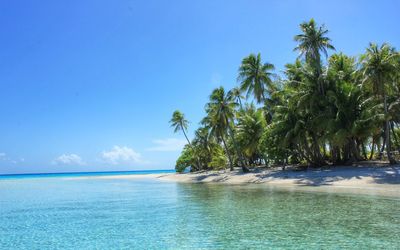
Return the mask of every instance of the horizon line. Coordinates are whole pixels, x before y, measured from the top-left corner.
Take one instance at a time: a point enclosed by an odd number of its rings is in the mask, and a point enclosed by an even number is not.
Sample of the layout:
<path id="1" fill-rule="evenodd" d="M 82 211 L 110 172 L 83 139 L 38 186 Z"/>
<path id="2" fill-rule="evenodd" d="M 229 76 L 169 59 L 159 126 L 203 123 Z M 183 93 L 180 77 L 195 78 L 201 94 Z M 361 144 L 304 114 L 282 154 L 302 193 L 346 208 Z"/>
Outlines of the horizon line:
<path id="1" fill-rule="evenodd" d="M 44 175 L 63 174 L 81 174 L 100 173 L 121 173 L 136 172 L 140 172 L 159 171 L 176 171 L 172 168 L 170 169 L 156 169 L 138 170 L 134 170 L 108 171 L 86 171 L 82 172 L 78 171 L 66 172 L 48 172 L 28 173 L 22 173 L 6 174 L 0 173 L 0 176 L 7 176 L 26 175 Z"/>

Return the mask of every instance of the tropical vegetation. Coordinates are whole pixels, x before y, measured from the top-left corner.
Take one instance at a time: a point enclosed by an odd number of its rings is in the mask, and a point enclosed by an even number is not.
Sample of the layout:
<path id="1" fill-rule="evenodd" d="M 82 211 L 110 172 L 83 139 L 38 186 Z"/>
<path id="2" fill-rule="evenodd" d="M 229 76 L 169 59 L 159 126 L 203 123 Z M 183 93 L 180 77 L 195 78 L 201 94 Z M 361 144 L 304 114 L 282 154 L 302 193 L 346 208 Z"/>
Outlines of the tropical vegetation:
<path id="1" fill-rule="evenodd" d="M 367 160 L 384 160 L 394 165 L 399 158 L 400 144 L 400 53 L 388 43 L 378 44 L 370 43 L 363 54 L 359 56 L 349 56 L 336 51 L 328 34 L 328 30 L 312 20 L 300 24 L 300 33 L 293 38 L 298 43 L 294 50 L 299 52 L 298 58 L 292 63 L 286 64 L 283 73 L 278 75 L 273 64 L 263 61 L 260 53 L 247 55 L 242 61 L 237 75 L 238 86 L 230 90 L 225 90 L 222 86 L 213 90 L 205 107 L 206 115 L 200 122 L 200 126 L 195 132 L 192 141 L 187 136 L 188 123 L 181 111 L 174 111 L 171 123 L 176 132 L 182 131 L 188 142 L 176 164 L 176 171 L 181 172 L 190 167 L 191 171 L 240 167 L 246 173 L 252 166 L 294 165 L 313 166 L 317 167 L 327 165 L 344 165 Z"/>

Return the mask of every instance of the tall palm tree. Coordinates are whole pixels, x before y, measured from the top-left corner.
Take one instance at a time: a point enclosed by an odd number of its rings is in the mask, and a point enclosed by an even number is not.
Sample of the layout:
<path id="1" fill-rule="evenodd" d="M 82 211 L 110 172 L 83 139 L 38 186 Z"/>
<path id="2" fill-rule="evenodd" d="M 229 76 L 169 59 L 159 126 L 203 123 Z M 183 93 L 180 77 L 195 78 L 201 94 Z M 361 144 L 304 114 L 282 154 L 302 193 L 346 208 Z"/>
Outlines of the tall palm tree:
<path id="1" fill-rule="evenodd" d="M 327 53 L 328 49 L 335 50 L 334 46 L 330 44 L 331 40 L 327 36 L 328 30 L 323 26 L 318 27 L 314 19 L 312 19 L 308 22 L 304 22 L 300 24 L 300 28 L 303 33 L 295 36 L 294 40 L 299 43 L 294 50 L 300 52 L 300 56 L 305 56 L 306 61 L 313 63 L 317 63 L 319 67 L 321 64 L 320 51 L 327 57 Z"/>
<path id="2" fill-rule="evenodd" d="M 210 133 L 215 135 L 222 140 L 224 146 L 230 163 L 230 169 L 233 170 L 233 161 L 227 146 L 225 136 L 227 134 L 229 134 L 232 140 L 233 145 L 235 149 L 244 172 L 249 170 L 244 166 L 241 153 L 238 149 L 232 127 L 232 122 L 234 118 L 235 114 L 235 108 L 237 103 L 232 100 L 225 92 L 223 86 L 218 88 L 214 89 L 210 97 L 210 102 L 206 106 L 207 117 L 204 121 L 211 129 Z"/>
<path id="3" fill-rule="evenodd" d="M 393 77 L 396 73 L 396 62 L 398 55 L 393 48 L 389 44 L 385 43 L 380 46 L 371 42 L 367 49 L 366 53 L 362 58 L 362 71 L 364 79 L 364 83 L 371 85 L 375 94 L 382 99 L 384 109 L 385 121 L 384 132 L 385 134 L 386 150 L 390 164 L 395 164 L 396 162 L 391 154 L 390 125 L 390 121 L 388 115 L 387 92 L 392 82 Z"/>
<path id="4" fill-rule="evenodd" d="M 240 90 L 247 93 L 247 97 L 253 94 L 255 99 L 258 103 L 263 103 L 266 99 L 266 91 L 269 95 L 274 89 L 274 85 L 272 79 L 273 73 L 270 71 L 274 70 L 274 65 L 269 63 L 262 63 L 261 56 L 259 52 L 257 55 L 251 54 L 243 59 L 240 67 L 239 68 L 239 73 L 238 80 L 240 83 Z"/>
<path id="5" fill-rule="evenodd" d="M 187 132 L 188 124 L 189 123 L 186 119 L 183 113 L 182 114 L 179 110 L 175 110 L 170 121 L 171 127 L 173 127 L 175 133 L 182 131 L 187 141 L 189 146 L 192 150 L 195 155 L 195 153 L 194 149 L 186 133 Z M 197 170 L 200 170 L 200 165 L 199 160 L 197 156 L 195 156 L 197 163 Z"/>
<path id="6" fill-rule="evenodd" d="M 331 44 L 331 40 L 327 36 L 328 30 L 323 26 L 318 27 L 313 18 L 308 22 L 304 22 L 300 24 L 300 28 L 302 33 L 295 36 L 294 39 L 298 44 L 294 50 L 300 52 L 300 56 L 305 56 L 306 62 L 308 62 L 315 70 L 317 77 L 321 76 L 322 71 L 321 56 L 321 51 L 327 58 L 327 53 L 328 49 L 335 50 L 335 48 Z M 319 89 L 321 94 L 325 93 L 323 82 L 319 79 Z"/>

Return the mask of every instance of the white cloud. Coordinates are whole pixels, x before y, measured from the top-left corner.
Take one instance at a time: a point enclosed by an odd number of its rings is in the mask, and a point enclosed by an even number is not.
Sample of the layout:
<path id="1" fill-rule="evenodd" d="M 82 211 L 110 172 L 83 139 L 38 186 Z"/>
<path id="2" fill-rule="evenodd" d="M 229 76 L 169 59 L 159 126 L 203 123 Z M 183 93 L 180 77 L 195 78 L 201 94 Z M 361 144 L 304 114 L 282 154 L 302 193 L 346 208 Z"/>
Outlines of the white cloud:
<path id="1" fill-rule="evenodd" d="M 15 164 L 19 163 L 19 161 L 11 158 L 9 157 L 8 156 L 6 153 L 2 152 L 0 152 L 0 160 L 5 162 L 9 162 L 10 163 Z"/>
<path id="2" fill-rule="evenodd" d="M 75 154 L 62 154 L 62 155 L 53 160 L 52 163 L 54 165 L 85 165 L 86 163 L 82 160 L 80 156 Z"/>
<path id="3" fill-rule="evenodd" d="M 102 159 L 108 163 L 114 165 L 124 164 L 145 163 L 141 158 L 141 154 L 128 147 L 124 146 L 115 146 L 109 151 L 103 151 L 101 155 Z"/>
<path id="4" fill-rule="evenodd" d="M 181 151 L 184 146 L 185 146 L 186 142 L 186 140 L 174 138 L 167 138 L 165 139 L 161 139 L 153 140 L 154 146 L 147 149 L 149 151 L 159 151 L 164 152 L 177 151 Z"/>

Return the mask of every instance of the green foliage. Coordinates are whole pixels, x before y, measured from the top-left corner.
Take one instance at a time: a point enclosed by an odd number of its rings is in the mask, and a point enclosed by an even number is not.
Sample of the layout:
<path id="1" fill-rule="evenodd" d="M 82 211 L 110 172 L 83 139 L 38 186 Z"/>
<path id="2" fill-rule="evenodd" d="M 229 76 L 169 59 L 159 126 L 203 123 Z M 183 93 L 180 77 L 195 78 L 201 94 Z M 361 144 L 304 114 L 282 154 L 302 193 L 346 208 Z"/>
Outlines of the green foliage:
<path id="1" fill-rule="evenodd" d="M 288 151 L 286 145 L 282 144 L 282 139 L 277 135 L 273 133 L 277 132 L 272 128 L 270 126 L 269 128 L 265 130 L 260 139 L 260 141 L 259 148 L 262 153 L 264 158 L 266 159 L 269 164 L 280 164 L 284 163 L 288 156 Z"/>
<path id="2" fill-rule="evenodd" d="M 195 161 L 194 157 L 193 152 L 190 147 L 185 146 L 179 158 L 177 159 L 175 167 L 176 172 L 180 173 L 184 172 L 186 168 L 191 167 L 193 166 Z"/>
<path id="3" fill-rule="evenodd" d="M 227 167 L 227 161 L 225 153 L 221 145 L 216 142 L 214 138 L 210 136 L 208 127 L 202 127 L 197 129 L 195 133 L 195 137 L 191 144 L 193 146 L 186 145 L 176 163 L 176 167 L 175 168 L 177 172 L 183 172 L 186 168 L 191 167 L 191 171 L 200 170 L 216 170 L 223 169 Z M 198 162 L 200 168 L 193 168 Z"/>
<path id="4" fill-rule="evenodd" d="M 267 90 L 270 94 L 272 91 L 274 86 L 271 78 L 273 74 L 270 71 L 274 70 L 274 65 L 269 63 L 262 63 L 261 56 L 260 52 L 257 55 L 251 54 L 243 59 L 241 65 L 239 69 L 239 74 L 238 79 L 241 85 L 240 89 L 247 92 L 247 98 L 252 94 L 258 103 L 264 102 L 266 98 L 265 96 Z"/>
<path id="5" fill-rule="evenodd" d="M 237 103 L 233 100 L 231 95 L 225 94 L 225 91 L 223 87 L 218 88 L 213 90 L 212 94 L 210 96 L 210 102 L 206 104 L 206 111 L 207 115 L 202 122 L 206 127 L 210 129 L 210 134 L 215 137 L 217 141 L 222 141 L 230 163 L 231 170 L 233 170 L 233 158 L 229 151 L 226 141 L 228 135 L 232 140 L 233 144 L 239 160 L 241 160 L 242 156 L 238 150 L 237 145 L 235 141 L 235 136 L 232 128 L 233 124 L 233 120 L 235 117 L 235 108 L 237 107 Z"/>
<path id="6" fill-rule="evenodd" d="M 181 170 L 188 166 L 196 165 L 196 169 L 217 169 L 238 166 L 247 171 L 246 166 L 257 165 L 288 164 L 307 164 L 317 166 L 328 164 L 349 164 L 355 161 L 378 158 L 385 159 L 383 149 L 391 163 L 395 162 L 392 153 L 400 150 L 400 53 L 387 43 L 380 45 L 370 44 L 365 53 L 358 58 L 348 56 L 342 53 L 337 53 L 328 57 L 328 51 L 335 49 L 327 35 L 328 31 L 323 25 L 319 26 L 312 20 L 300 24 L 301 33 L 295 36 L 294 40 L 298 43 L 295 49 L 301 53 L 294 63 L 286 64 L 283 77 L 273 75 L 274 66 L 269 63 L 263 63 L 260 54 L 251 54 L 243 59 L 238 71 L 238 81 L 240 85 L 227 92 L 222 86 L 213 90 L 205 107 L 206 115 L 201 122 L 202 127 L 196 130 L 194 140 L 188 144 L 177 163 L 177 169 Z M 175 111 L 170 124 L 178 131 L 182 131 L 186 137 L 187 121 L 180 112 Z M 321 54 L 327 57 L 326 61 L 321 59 Z M 256 100 L 256 106 L 251 102 Z"/>
<path id="7" fill-rule="evenodd" d="M 188 126 L 188 122 L 185 118 L 184 114 L 182 113 L 178 110 L 174 111 L 174 112 L 170 121 L 171 127 L 173 127 L 175 133 L 181 130 L 183 131 L 187 130 Z"/>
<path id="8" fill-rule="evenodd" d="M 227 164 L 227 159 L 223 150 L 223 148 L 218 145 L 212 151 L 212 155 L 211 160 L 208 165 L 210 169 L 218 170 L 226 168 Z"/>
<path id="9" fill-rule="evenodd" d="M 295 36 L 294 39 L 298 44 L 295 49 L 295 50 L 299 51 L 301 56 L 305 56 L 306 61 L 314 67 L 320 67 L 320 52 L 322 52 L 326 57 L 328 49 L 335 50 L 335 48 L 330 44 L 331 40 L 326 36 L 328 32 L 324 27 L 325 26 L 318 27 L 313 18 L 308 22 L 304 22 L 300 24 L 300 28 L 302 33 Z"/>
<path id="10" fill-rule="evenodd" d="M 250 164 L 254 163 L 260 154 L 259 146 L 260 140 L 262 136 L 265 129 L 266 124 L 262 109 L 256 109 L 254 105 L 249 105 L 239 113 L 237 119 L 237 125 L 236 129 L 237 137 L 238 144 L 241 151 L 247 160 Z"/>

